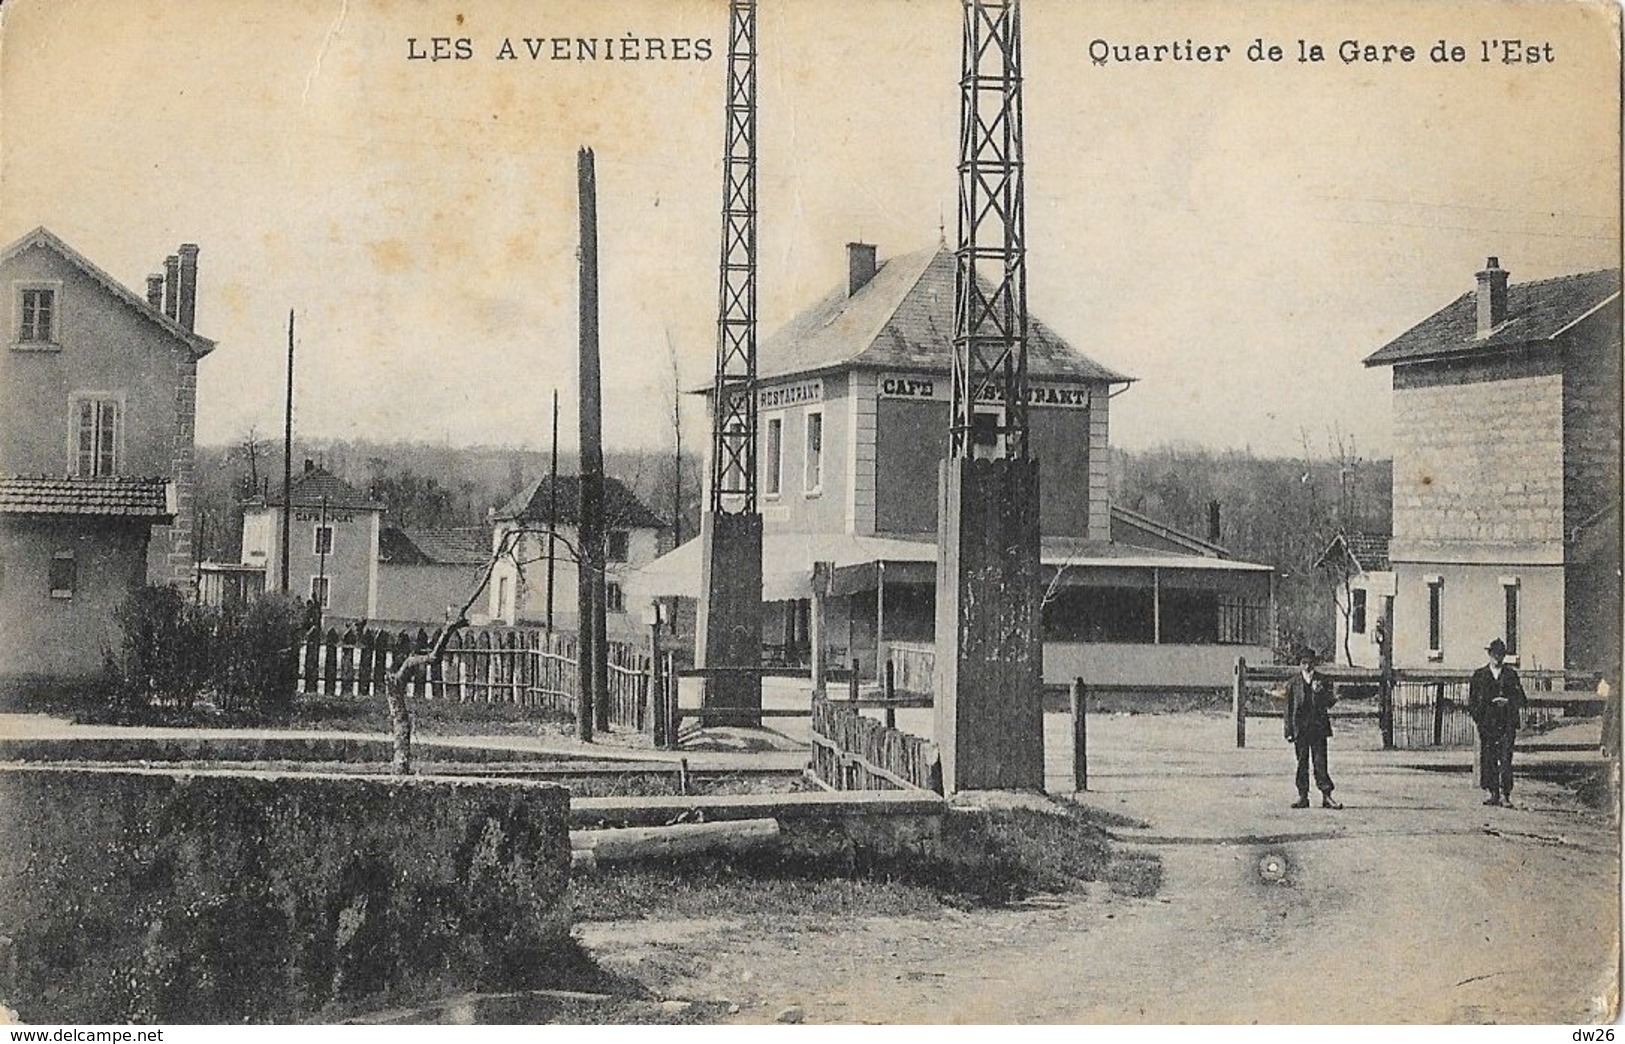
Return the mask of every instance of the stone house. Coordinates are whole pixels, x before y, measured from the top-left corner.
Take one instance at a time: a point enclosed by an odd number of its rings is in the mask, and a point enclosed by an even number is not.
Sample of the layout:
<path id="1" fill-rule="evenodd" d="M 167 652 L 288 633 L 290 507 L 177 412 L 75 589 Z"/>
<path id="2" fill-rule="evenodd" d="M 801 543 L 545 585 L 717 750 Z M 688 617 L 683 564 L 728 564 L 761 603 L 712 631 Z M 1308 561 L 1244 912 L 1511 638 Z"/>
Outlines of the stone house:
<path id="1" fill-rule="evenodd" d="M 274 489 L 243 506 L 241 563 L 265 568 L 264 591 L 282 591 L 281 557 L 284 504 L 289 506 L 289 564 L 286 592 L 298 598 L 318 600 L 328 617 L 342 620 L 371 619 L 377 616 L 379 597 L 378 559 L 384 506 L 308 459 L 293 477 L 290 497 Z"/>
<path id="2" fill-rule="evenodd" d="M 1392 367 L 1394 448 L 1393 532 L 1388 554 L 1392 583 L 1394 658 L 1397 666 L 1470 667 L 1482 662 L 1487 641 L 1501 636 L 1523 667 L 1612 670 L 1620 654 L 1621 283 L 1619 270 L 1595 271 L 1515 285 L 1492 256 L 1470 290 L 1365 359 L 1366 367 Z"/>
<path id="3" fill-rule="evenodd" d="M 42 226 L 0 250 L 0 288 L 6 296 L 0 320 L 0 579 L 0 679 L 9 687 L 87 679 L 100 674 L 104 652 L 119 642 L 113 611 L 133 590 L 148 582 L 191 585 L 193 578 L 193 463 L 197 365 L 216 345 L 195 332 L 198 247 L 187 243 L 165 260 L 163 273 L 148 276 L 146 297 L 133 292 Z"/>
<path id="4" fill-rule="evenodd" d="M 376 618 L 382 624 L 444 624 L 448 608 L 454 612 L 467 602 L 480 579 L 491 553 L 490 541 L 482 528 L 405 529 L 387 525 L 380 532 Z"/>
<path id="5" fill-rule="evenodd" d="M 565 631 L 576 631 L 578 620 L 576 550 L 579 544 L 580 476 L 570 475 L 532 482 L 492 515 L 491 553 L 497 552 L 513 533 L 512 550 L 494 566 L 489 587 L 488 613 L 493 622 L 511 625 L 547 623 Z M 626 586 L 631 573 L 652 561 L 663 551 L 668 524 L 651 510 L 620 479 L 604 477 L 606 592 L 606 632 L 612 635 L 641 635 L 647 603 L 639 604 L 630 597 Z M 554 537 L 550 568 L 548 531 L 551 521 Z"/>
<path id="6" fill-rule="evenodd" d="M 954 320 L 955 259 L 944 246 L 879 261 L 873 244 L 848 244 L 848 279 L 762 342 L 758 350 L 758 487 L 763 529 L 764 644 L 770 658 L 807 661 L 813 563 L 834 563 L 827 619 L 832 660 L 857 659 L 870 677 L 898 643 L 930 643 L 934 635 L 939 463 L 947 455 Z M 1132 381 L 1080 353 L 1038 317 L 1029 317 L 1030 444 L 1040 467 L 1045 682 L 1057 684 L 1082 675 L 1102 685 L 1168 684 L 1207 688 L 1225 685 L 1237 654 L 1255 661 L 1269 659 L 1274 572 L 1268 566 L 1231 560 L 1220 546 L 1110 504 L 1108 434 L 1111 397 Z M 680 624 L 700 590 L 700 546 L 693 540 L 642 571 L 640 594 L 678 597 Z M 1003 402 L 978 403 L 976 413 L 997 418 Z"/>

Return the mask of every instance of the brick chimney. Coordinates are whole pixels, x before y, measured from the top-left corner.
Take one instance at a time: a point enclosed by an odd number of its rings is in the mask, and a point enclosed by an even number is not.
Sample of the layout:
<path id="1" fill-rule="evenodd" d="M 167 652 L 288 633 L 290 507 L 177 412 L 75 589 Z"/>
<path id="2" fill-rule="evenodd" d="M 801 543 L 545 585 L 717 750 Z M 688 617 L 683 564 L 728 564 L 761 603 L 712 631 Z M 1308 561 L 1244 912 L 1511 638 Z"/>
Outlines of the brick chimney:
<path id="1" fill-rule="evenodd" d="M 1207 537 L 1208 541 L 1216 544 L 1221 542 L 1221 505 L 1219 501 L 1213 500 L 1208 503 Z"/>
<path id="2" fill-rule="evenodd" d="M 177 255 L 169 255 L 164 262 L 164 273 L 165 277 L 164 286 L 163 313 L 168 317 L 174 320 L 177 316 L 177 308 L 179 276 L 179 259 Z"/>
<path id="3" fill-rule="evenodd" d="M 160 312 L 163 306 L 164 282 L 164 275 L 160 273 L 153 273 L 146 276 L 146 299 L 150 307 Z"/>
<path id="4" fill-rule="evenodd" d="M 1477 309 L 1477 336 L 1482 337 L 1488 336 L 1492 330 L 1506 319 L 1508 307 L 1508 287 L 1509 271 L 1500 268 L 1498 257 L 1492 256 L 1487 259 L 1486 268 L 1477 273 L 1476 305 Z"/>
<path id="5" fill-rule="evenodd" d="M 189 332 L 194 330 L 196 300 L 197 262 L 199 248 L 196 244 L 186 243 L 178 247 L 179 262 L 178 271 L 179 281 L 176 318 L 180 326 Z"/>
<path id="6" fill-rule="evenodd" d="M 876 245 L 855 242 L 851 242 L 847 244 L 849 281 L 849 296 L 855 295 L 859 291 L 872 279 L 877 270 Z"/>

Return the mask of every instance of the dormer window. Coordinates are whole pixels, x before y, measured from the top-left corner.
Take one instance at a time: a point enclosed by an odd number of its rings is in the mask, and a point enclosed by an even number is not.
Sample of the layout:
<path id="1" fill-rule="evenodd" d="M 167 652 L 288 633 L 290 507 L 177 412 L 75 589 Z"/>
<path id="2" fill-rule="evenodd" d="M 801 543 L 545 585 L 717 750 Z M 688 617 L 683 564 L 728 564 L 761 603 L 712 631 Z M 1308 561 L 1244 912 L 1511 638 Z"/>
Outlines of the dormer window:
<path id="1" fill-rule="evenodd" d="M 56 284 L 18 284 L 14 301 L 15 345 L 20 348 L 53 349 L 58 346 L 59 322 L 59 292 Z"/>

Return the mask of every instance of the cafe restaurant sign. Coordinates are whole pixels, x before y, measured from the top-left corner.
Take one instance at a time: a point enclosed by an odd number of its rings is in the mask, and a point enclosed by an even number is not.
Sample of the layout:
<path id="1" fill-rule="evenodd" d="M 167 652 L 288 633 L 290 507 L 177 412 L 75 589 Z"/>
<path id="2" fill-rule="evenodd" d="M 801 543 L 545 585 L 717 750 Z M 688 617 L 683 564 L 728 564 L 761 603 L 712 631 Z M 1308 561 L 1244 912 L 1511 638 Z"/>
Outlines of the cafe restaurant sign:
<path id="1" fill-rule="evenodd" d="M 881 398 L 892 399 L 950 401 L 951 381 L 948 377 L 898 374 L 884 374 L 879 378 L 878 389 Z M 1044 382 L 1028 382 L 1028 401 L 1031 406 L 1077 409 L 1087 409 L 1090 404 L 1090 387 L 1080 384 L 1076 385 Z M 977 398 L 980 403 L 1002 403 L 1002 389 L 989 385 Z"/>

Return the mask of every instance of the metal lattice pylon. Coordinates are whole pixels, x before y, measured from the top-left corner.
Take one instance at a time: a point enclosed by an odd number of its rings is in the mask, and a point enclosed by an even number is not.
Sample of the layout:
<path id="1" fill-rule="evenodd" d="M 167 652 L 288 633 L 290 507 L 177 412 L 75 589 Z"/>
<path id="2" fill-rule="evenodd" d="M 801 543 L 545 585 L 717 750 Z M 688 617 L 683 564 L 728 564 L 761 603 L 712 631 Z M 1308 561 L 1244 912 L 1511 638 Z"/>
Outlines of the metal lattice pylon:
<path id="1" fill-rule="evenodd" d="M 992 456 L 1024 459 L 1028 456 L 1027 327 L 1019 0 L 964 0 L 959 200 L 950 458 L 975 457 L 978 441 L 988 441 Z M 998 419 L 990 428 L 976 429 L 977 406 L 989 413 L 999 409 Z"/>
<path id="2" fill-rule="evenodd" d="M 757 510 L 756 448 L 757 419 L 756 384 L 756 295 L 757 199 L 756 160 L 756 0 L 731 0 L 724 166 L 723 215 L 719 285 L 718 347 L 712 404 L 713 416 L 709 510 L 719 514 L 754 514 Z"/>

